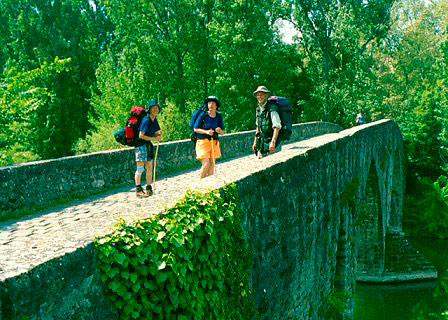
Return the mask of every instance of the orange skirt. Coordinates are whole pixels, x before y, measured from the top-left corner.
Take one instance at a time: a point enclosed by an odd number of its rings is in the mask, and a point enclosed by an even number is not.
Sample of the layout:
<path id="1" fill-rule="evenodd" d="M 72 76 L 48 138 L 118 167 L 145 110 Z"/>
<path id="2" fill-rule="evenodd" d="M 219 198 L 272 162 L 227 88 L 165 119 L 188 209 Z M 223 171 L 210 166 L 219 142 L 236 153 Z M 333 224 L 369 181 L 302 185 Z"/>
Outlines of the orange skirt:
<path id="1" fill-rule="evenodd" d="M 195 147 L 197 159 L 201 160 L 209 158 L 210 159 L 214 158 L 216 159 L 221 157 L 220 145 L 219 141 L 215 140 L 212 141 L 214 142 L 213 149 L 213 155 L 212 152 L 212 145 L 211 140 L 205 139 L 198 139 Z"/>

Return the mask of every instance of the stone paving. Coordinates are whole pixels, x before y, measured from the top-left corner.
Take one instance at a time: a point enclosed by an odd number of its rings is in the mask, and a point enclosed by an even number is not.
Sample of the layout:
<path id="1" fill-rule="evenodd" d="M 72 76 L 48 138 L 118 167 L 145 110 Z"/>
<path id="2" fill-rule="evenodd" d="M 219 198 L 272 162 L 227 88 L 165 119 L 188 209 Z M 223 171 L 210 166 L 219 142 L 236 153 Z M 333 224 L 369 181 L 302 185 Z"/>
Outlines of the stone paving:
<path id="1" fill-rule="evenodd" d="M 92 242 L 95 237 L 107 234 L 113 225 L 121 219 L 131 221 L 136 218 L 146 218 L 158 213 L 177 202 L 189 190 L 205 191 L 222 187 L 226 183 L 234 182 L 248 175 L 262 170 L 268 167 L 305 152 L 311 148 L 340 138 L 341 134 L 328 134 L 310 139 L 285 145 L 282 151 L 261 159 L 256 159 L 254 155 L 250 155 L 224 162 L 217 161 L 217 175 L 203 179 L 199 179 L 199 170 L 195 170 L 169 177 L 163 177 L 156 183 L 155 194 L 151 197 L 140 199 L 136 197 L 133 186 L 127 186 L 79 201 L 74 201 L 64 205 L 45 210 L 31 216 L 0 224 L 0 281 L 23 273 L 38 265 L 71 252 Z"/>

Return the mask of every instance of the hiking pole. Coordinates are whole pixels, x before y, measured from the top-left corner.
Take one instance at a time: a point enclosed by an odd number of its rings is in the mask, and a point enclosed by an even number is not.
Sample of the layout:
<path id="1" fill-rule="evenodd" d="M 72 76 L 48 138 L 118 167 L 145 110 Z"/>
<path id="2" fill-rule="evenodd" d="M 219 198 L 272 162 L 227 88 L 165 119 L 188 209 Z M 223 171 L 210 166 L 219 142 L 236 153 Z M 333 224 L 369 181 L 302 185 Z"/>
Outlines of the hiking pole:
<path id="1" fill-rule="evenodd" d="M 159 148 L 159 141 L 157 141 L 156 152 L 154 159 L 153 178 L 153 192 L 155 192 L 156 188 L 156 172 L 157 160 Z"/>
<path id="2" fill-rule="evenodd" d="M 216 175 L 216 165 L 215 161 L 214 144 L 214 140 L 212 135 L 211 140 L 212 155 L 213 167 L 213 174 Z"/>

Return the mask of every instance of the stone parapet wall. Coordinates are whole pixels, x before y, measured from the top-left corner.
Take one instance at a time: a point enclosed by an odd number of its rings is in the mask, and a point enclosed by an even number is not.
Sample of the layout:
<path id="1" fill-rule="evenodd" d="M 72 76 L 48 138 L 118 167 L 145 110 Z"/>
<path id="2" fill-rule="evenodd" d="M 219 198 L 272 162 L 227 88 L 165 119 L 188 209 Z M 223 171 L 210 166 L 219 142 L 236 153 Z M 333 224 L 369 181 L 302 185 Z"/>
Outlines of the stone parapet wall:
<path id="1" fill-rule="evenodd" d="M 0 215 L 5 214 L 10 211 L 38 205 L 67 196 L 80 195 L 87 195 L 104 190 L 111 187 L 132 183 L 135 170 L 135 164 L 133 148 L 126 148 L 56 159 L 33 162 L 0 168 Z M 180 168 L 191 166 L 196 162 L 192 142 L 188 140 L 160 143 L 157 167 L 157 176 L 171 172 Z M 224 158 L 233 158 L 249 153 L 253 142 L 254 130 L 226 135 L 222 138 L 222 153 Z M 327 133 L 341 131 L 340 127 L 331 123 L 321 122 L 313 122 L 294 125 L 294 132 L 290 141 L 295 141 Z"/>
<path id="2" fill-rule="evenodd" d="M 0 320 L 23 319 L 46 319 L 50 320 L 69 319 L 119 319 L 118 315 L 103 294 L 102 284 L 99 278 L 99 271 L 96 265 L 95 249 L 92 242 L 86 246 L 78 249 L 71 253 L 38 266 L 26 273 L 19 276 L 6 279 L 0 283 Z"/>
<path id="3" fill-rule="evenodd" d="M 220 175 L 227 180 L 211 177 L 194 182 L 199 189 L 201 183 L 209 190 L 220 189 L 226 182 L 237 184 L 242 215 L 241 220 L 249 250 L 252 255 L 251 284 L 257 307 L 263 320 L 353 318 L 353 301 L 349 299 L 345 306 L 347 310 L 335 310 L 329 305 L 330 297 L 343 293 L 353 297 L 356 274 L 357 270 L 357 257 L 363 244 L 360 223 L 361 207 L 368 197 L 369 176 L 376 176 L 377 189 L 375 206 L 376 210 L 370 210 L 369 214 L 381 215 L 382 224 L 374 223 L 374 229 L 385 234 L 391 223 L 394 229 L 401 229 L 401 221 L 393 218 L 400 215 L 401 205 L 393 205 L 402 201 L 404 176 L 403 169 L 403 143 L 398 127 L 393 121 L 384 120 L 291 144 L 282 151 L 259 160 L 252 157 L 243 157 L 220 164 Z M 38 319 L 118 319 L 100 293 L 101 284 L 98 278 L 93 247 L 89 244 L 59 258 L 47 262 L 27 272 L 0 282 L 1 308 L 0 319 L 22 319 L 23 314 Z M 186 174 L 175 177 L 183 187 L 192 178 Z M 241 133 L 235 139 L 247 139 L 245 145 L 254 138 L 252 133 Z M 384 275 L 384 270 L 374 270 L 366 263 L 366 272 L 380 276 Z M 386 246 L 371 238 L 366 238 L 376 245 Z"/>

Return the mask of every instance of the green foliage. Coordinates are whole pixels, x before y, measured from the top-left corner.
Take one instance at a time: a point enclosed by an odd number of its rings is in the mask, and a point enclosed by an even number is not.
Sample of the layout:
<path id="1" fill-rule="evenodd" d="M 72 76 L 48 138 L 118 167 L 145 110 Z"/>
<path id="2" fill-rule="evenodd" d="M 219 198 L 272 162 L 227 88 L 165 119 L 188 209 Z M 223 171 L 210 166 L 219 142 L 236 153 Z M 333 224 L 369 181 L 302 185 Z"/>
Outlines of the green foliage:
<path id="1" fill-rule="evenodd" d="M 403 221 L 406 231 L 411 234 L 420 237 L 425 237 L 448 238 L 448 187 L 447 183 L 448 179 L 446 176 L 441 176 L 433 183 L 426 179 L 418 182 L 414 193 L 406 196 L 404 210 L 406 214 Z"/>
<path id="2" fill-rule="evenodd" d="M 443 110 L 447 101 L 445 95 L 436 87 L 424 91 L 414 100 L 411 103 L 415 106 L 401 123 L 403 137 L 407 151 L 408 151 L 411 174 L 415 174 L 435 179 L 443 173 L 442 168 L 444 159 L 441 156 L 442 146 L 447 143 L 442 141 L 442 135 L 445 130 L 446 121 L 443 117 Z"/>
<path id="3" fill-rule="evenodd" d="M 1 50 L 0 65 L 4 73 L 0 78 L 0 82 L 14 88 L 6 92 L 16 102 L 24 101 L 21 105 L 12 106 L 7 101 L 7 109 L 23 108 L 26 115 L 22 121 L 8 122 L 8 135 L 13 141 L 7 141 L 4 153 L 1 164 L 20 162 L 38 158 L 53 158 L 72 154 L 73 143 L 85 134 L 90 127 L 88 116 L 91 111 L 90 104 L 91 90 L 95 88 L 95 70 L 99 59 L 101 48 L 106 42 L 110 25 L 100 9 L 94 8 L 96 2 L 85 0 L 37 1 L 28 0 L 20 1 L 4 0 L 0 4 L 0 23 L 0 44 Z M 70 61 L 63 71 L 40 73 L 37 78 L 29 79 L 47 64 L 51 66 L 59 61 Z M 20 160 L 7 155 L 16 152 L 26 157 Z M 13 82 L 16 77 L 23 79 L 22 83 Z M 33 110 L 26 110 L 26 104 L 33 107 Z M 31 117 L 27 111 L 31 111 Z"/>
<path id="4" fill-rule="evenodd" d="M 113 126 L 112 124 L 102 121 L 96 122 L 96 130 L 91 133 L 87 134 L 84 139 L 79 139 L 74 146 L 73 151 L 77 154 L 84 154 L 99 151 L 106 150 L 110 150 L 127 147 L 116 142 L 114 138 L 114 133 L 121 127 L 118 125 Z M 124 121 L 121 126 L 122 128 L 124 125 Z"/>
<path id="5" fill-rule="evenodd" d="M 445 15 L 446 3 L 438 2 L 426 5 L 421 1 L 396 2 L 392 13 L 396 20 L 384 44 L 376 53 L 377 69 L 379 92 L 383 96 L 381 104 L 375 106 L 370 112 L 378 117 L 389 117 L 395 119 L 399 125 L 404 139 L 410 162 L 410 174 L 422 177 L 428 177 L 433 180 L 443 173 L 440 169 L 448 159 L 444 151 L 447 142 L 445 135 L 447 124 L 446 120 L 447 90 L 446 82 L 447 74 L 447 61 L 444 57 L 444 44 L 446 37 L 441 31 L 447 27 Z"/>
<path id="6" fill-rule="evenodd" d="M 448 276 L 445 275 L 444 277 L 439 277 L 438 285 L 437 286 L 432 293 L 433 304 L 429 305 L 424 303 L 420 304 L 417 304 L 413 310 L 412 320 L 448 320 L 448 305 L 447 301 L 448 293 Z M 433 306 L 436 305 L 437 307 Z"/>
<path id="7" fill-rule="evenodd" d="M 114 120 L 111 116 L 109 120 L 105 119 L 101 119 L 94 121 L 96 129 L 90 133 L 83 139 L 78 140 L 74 148 L 74 150 L 77 154 L 88 153 L 105 150 L 109 150 L 126 147 L 115 141 L 114 134 L 118 129 L 124 127 L 126 121 L 129 114 L 129 108 L 126 110 L 114 112 Z M 170 141 L 190 138 L 189 118 L 190 114 L 184 114 L 180 113 L 177 107 L 174 103 L 169 102 L 165 105 L 162 105 L 162 111 L 158 116 L 158 120 L 163 132 L 162 141 Z M 143 103 L 139 105 L 144 105 Z"/>
<path id="8" fill-rule="evenodd" d="M 0 87 L 2 91 L 0 98 L 0 164 L 5 165 L 38 159 L 41 156 L 45 155 L 47 150 L 52 147 L 50 131 L 54 129 L 51 122 L 54 116 L 47 113 L 48 109 L 53 105 L 52 101 L 56 100 L 56 94 L 47 88 L 47 84 L 60 75 L 60 74 L 69 72 L 70 68 L 70 59 L 60 60 L 56 58 L 51 64 L 44 63 L 38 68 L 25 72 L 21 72 L 14 68 L 5 71 L 4 77 L 0 83 Z"/>
<path id="9" fill-rule="evenodd" d="M 256 315 L 249 285 L 250 257 L 246 251 L 246 246 L 239 220 L 238 197 L 235 185 L 205 194 L 190 192 L 173 207 L 145 221 L 139 221 L 134 225 L 121 224 L 110 234 L 95 241 L 98 257 L 98 264 L 107 295 L 120 314 L 121 319 L 253 319 Z"/>
<path id="10" fill-rule="evenodd" d="M 168 102 L 163 108 L 158 117 L 158 120 L 163 132 L 163 141 L 169 141 L 186 139 L 190 137 L 191 131 L 189 125 L 190 118 L 193 112 L 193 110 L 187 113 L 182 114 L 174 103 Z"/>
<path id="11" fill-rule="evenodd" d="M 347 304 L 352 295 L 344 291 L 338 290 L 333 290 L 330 295 L 326 296 L 326 304 L 324 308 L 319 310 L 319 312 L 323 318 L 329 320 L 344 319 L 341 315 L 345 312 L 347 308 Z"/>
<path id="12" fill-rule="evenodd" d="M 311 99 L 306 104 L 305 113 L 311 112 L 325 120 L 338 123 L 344 126 L 352 126 L 354 118 L 359 108 L 367 109 L 378 102 L 375 82 L 376 78 L 372 68 L 374 64 L 370 50 L 375 47 L 374 41 L 379 41 L 386 35 L 389 28 L 390 9 L 394 0 L 383 0 L 379 1 L 366 3 L 353 1 L 335 3 L 331 2 L 309 1 L 299 1 L 292 12 L 298 28 L 302 35 L 303 41 L 298 42 L 298 47 L 305 53 L 304 66 L 308 77 L 312 82 Z"/>
<path id="13" fill-rule="evenodd" d="M 193 1 L 126 1 L 101 1 L 116 26 L 117 40 L 103 56 L 97 74 L 99 92 L 94 95 L 93 100 L 97 114 L 112 125 L 117 124 L 115 111 L 126 110 L 132 105 L 157 97 L 169 109 L 161 114 L 165 140 L 187 138 L 190 133 L 186 129 L 192 110 L 210 94 L 220 97 L 227 132 L 253 129 L 255 121 L 255 107 L 256 101 L 252 95 L 253 90 L 260 84 L 268 85 L 275 94 L 287 96 L 295 104 L 304 99 L 298 89 L 308 86 L 300 81 L 306 79 L 301 69 L 294 66 L 301 64 L 301 57 L 293 47 L 280 42 L 272 24 L 275 20 L 276 8 L 281 5 L 274 1 L 261 0 L 249 10 L 246 3 L 240 1 L 232 3 Z M 301 112 L 297 109 L 294 113 L 295 121 Z M 141 20 L 142 15 L 150 18 Z"/>

